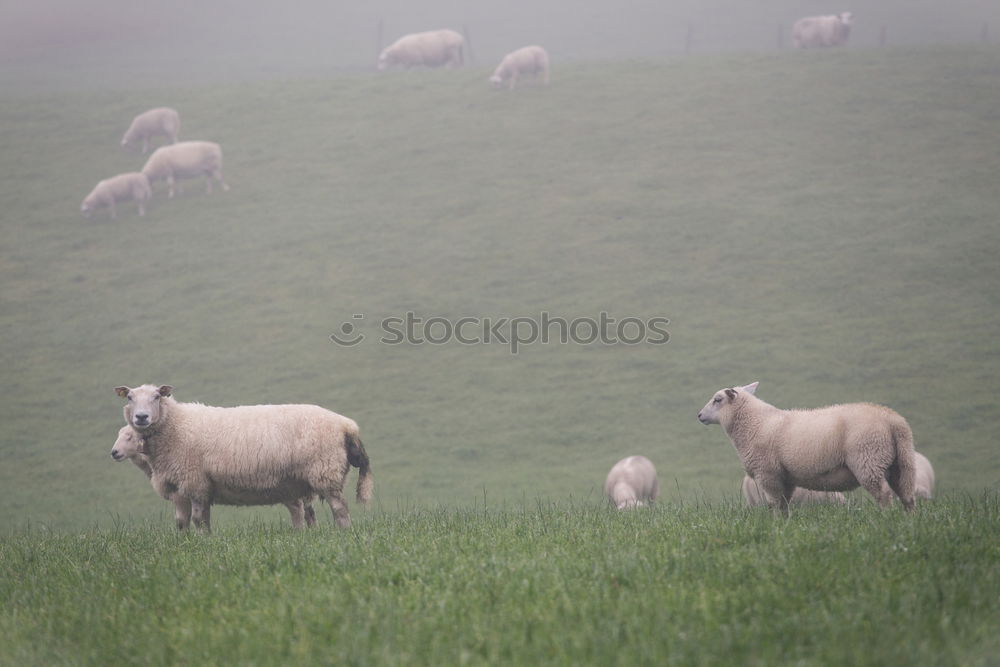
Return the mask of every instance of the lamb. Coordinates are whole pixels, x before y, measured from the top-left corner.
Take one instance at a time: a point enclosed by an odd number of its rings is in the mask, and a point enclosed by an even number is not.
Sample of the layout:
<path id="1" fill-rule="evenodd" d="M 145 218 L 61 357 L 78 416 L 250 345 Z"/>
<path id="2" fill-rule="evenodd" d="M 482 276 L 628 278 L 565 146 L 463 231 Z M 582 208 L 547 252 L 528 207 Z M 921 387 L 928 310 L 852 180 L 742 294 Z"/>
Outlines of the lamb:
<path id="1" fill-rule="evenodd" d="M 142 169 L 142 173 L 146 176 L 151 184 L 164 178 L 168 183 L 170 199 L 175 195 L 175 182 L 176 178 L 206 176 L 207 193 L 212 194 L 212 179 L 217 180 L 225 191 L 230 187 L 224 182 L 222 174 L 222 150 L 218 143 L 204 141 L 186 141 L 158 148 L 153 152 Z"/>
<path id="2" fill-rule="evenodd" d="M 407 69 L 414 66 L 438 67 L 462 66 L 463 60 L 464 37 L 454 30 L 444 29 L 405 35 L 383 49 L 378 58 L 377 67 L 380 72 L 394 65 L 400 65 Z"/>
<path id="3" fill-rule="evenodd" d="M 146 453 L 144 440 L 140 434 L 130 426 L 126 425 L 120 429 L 115 443 L 111 451 L 112 458 L 117 462 L 129 460 L 145 474 L 147 478 L 151 480 L 153 471 Z M 315 512 L 311 504 L 312 497 L 298 499 L 293 502 L 286 503 L 292 518 L 293 525 L 301 525 L 303 517 L 307 526 L 314 526 L 316 522 Z M 185 530 L 189 527 L 191 518 L 191 501 L 175 492 L 166 498 L 175 504 L 175 522 L 179 530 Z"/>
<path id="4" fill-rule="evenodd" d="M 927 457 L 918 452 L 914 452 L 915 468 L 916 468 L 915 479 L 915 497 L 925 499 L 932 499 L 935 482 L 935 474 L 932 466 Z"/>
<path id="5" fill-rule="evenodd" d="M 127 172 L 99 181 L 90 193 L 83 199 L 80 209 L 84 217 L 89 217 L 91 212 L 99 208 L 106 207 L 110 209 L 112 219 L 117 217 L 116 202 L 132 200 L 137 202 L 140 217 L 145 214 L 145 204 L 150 200 L 152 192 L 150 182 L 142 172 Z"/>
<path id="6" fill-rule="evenodd" d="M 174 109 L 165 107 L 151 109 L 136 116 L 125 133 L 121 141 L 122 148 L 141 140 L 141 151 L 143 155 L 148 151 L 150 139 L 156 136 L 164 136 L 170 144 L 175 144 L 178 140 L 180 121 L 178 112 Z"/>
<path id="7" fill-rule="evenodd" d="M 506 81 L 509 90 L 513 90 L 521 74 L 530 74 L 536 77 L 541 76 L 543 84 L 548 85 L 550 76 L 550 63 L 549 56 L 543 47 L 537 45 L 524 47 L 507 54 L 501 61 L 489 79 L 494 87 L 501 87 Z"/>
<path id="8" fill-rule="evenodd" d="M 342 492 L 351 465 L 360 469 L 355 496 L 360 504 L 369 502 L 374 484 L 369 459 L 361 441 L 355 421 L 315 405 L 261 405 L 224 408 L 175 401 L 171 386 L 146 384 L 135 388 L 116 386 L 116 393 L 127 400 L 124 410 L 126 422 L 140 434 L 151 471 L 151 484 L 165 498 L 177 493 L 191 502 L 192 518 L 198 528 L 209 533 L 211 504 L 247 505 L 286 504 L 292 513 L 293 526 L 302 527 L 302 516 L 292 509 L 291 503 L 317 495 L 327 500 L 340 527 L 351 526 L 351 519 Z"/>
<path id="9" fill-rule="evenodd" d="M 620 510 L 644 506 L 656 500 L 659 495 L 659 486 L 655 468 L 651 461 L 642 455 L 636 455 L 627 457 L 617 462 L 611 469 L 606 479 L 604 490 L 610 501 Z"/>
<path id="10" fill-rule="evenodd" d="M 792 30 L 794 47 L 801 49 L 815 47 L 834 47 L 846 44 L 849 36 L 853 18 L 851 12 L 845 12 L 838 15 L 816 16 L 802 18 L 795 22 Z"/>
<path id="11" fill-rule="evenodd" d="M 747 474 L 754 479 L 769 498 L 769 506 L 787 516 L 788 502 L 796 487 L 824 491 L 845 491 L 863 486 L 884 509 L 891 504 L 893 491 L 900 499 L 906 511 L 914 509 L 915 470 L 912 433 L 905 419 L 885 406 L 863 403 L 837 405 L 811 410 L 781 410 L 755 397 L 758 382 L 743 387 L 723 389 L 717 392 L 697 415 L 702 424 L 721 424 L 735 447 Z"/>
<path id="12" fill-rule="evenodd" d="M 788 502 L 792 504 L 816 504 L 820 503 L 845 504 L 846 500 L 845 496 L 839 492 L 816 491 L 797 487 Z M 742 494 L 748 506 L 755 507 L 767 505 L 769 500 L 757 484 L 749 475 L 745 475 L 741 485 Z"/>

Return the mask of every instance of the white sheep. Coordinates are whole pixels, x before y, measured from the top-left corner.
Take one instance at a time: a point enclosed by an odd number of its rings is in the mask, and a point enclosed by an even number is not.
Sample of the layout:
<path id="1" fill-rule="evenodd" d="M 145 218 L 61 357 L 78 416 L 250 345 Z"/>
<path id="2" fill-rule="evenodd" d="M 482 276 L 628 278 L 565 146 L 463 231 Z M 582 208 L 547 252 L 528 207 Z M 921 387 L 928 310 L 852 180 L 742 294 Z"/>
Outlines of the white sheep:
<path id="1" fill-rule="evenodd" d="M 915 470 L 915 497 L 925 499 L 932 499 L 935 482 L 935 475 L 933 467 L 927 457 L 918 452 L 914 452 Z"/>
<path id="2" fill-rule="evenodd" d="M 502 87 L 506 81 L 509 90 L 513 90 L 520 76 L 530 74 L 536 77 L 541 76 L 543 84 L 548 85 L 550 78 L 550 63 L 549 56 L 543 47 L 537 45 L 524 47 L 507 54 L 501 61 L 489 80 L 494 87 Z"/>
<path id="3" fill-rule="evenodd" d="M 145 214 L 145 205 L 151 197 L 152 192 L 150 182 L 142 172 L 127 172 L 99 181 L 90 193 L 83 199 L 80 209 L 84 217 L 89 217 L 94 210 L 104 207 L 110 208 L 111 218 L 117 218 L 116 202 L 133 200 L 137 202 L 140 217 Z"/>
<path id="4" fill-rule="evenodd" d="M 769 497 L 771 506 L 787 516 L 788 502 L 796 487 L 825 491 L 845 491 L 864 486 L 883 508 L 891 504 L 893 491 L 898 496 L 908 512 L 914 508 L 914 465 L 912 432 L 905 419 L 885 406 L 863 403 L 837 405 L 811 410 L 781 410 L 754 396 L 758 382 L 740 388 L 729 388 L 718 391 L 699 413 L 698 418 L 704 424 L 721 424 L 735 447 L 745 470 Z"/>
<path id="5" fill-rule="evenodd" d="M 444 29 L 404 35 L 383 50 L 378 57 L 377 67 L 380 72 L 394 65 L 399 65 L 408 69 L 414 66 L 439 67 L 461 66 L 463 62 L 464 37 L 454 30 Z"/>
<path id="6" fill-rule="evenodd" d="M 148 159 L 142 170 L 151 184 L 159 180 L 166 180 L 169 188 L 169 198 L 174 196 L 176 179 L 206 175 L 207 194 L 212 194 L 212 179 L 217 180 L 225 191 L 230 187 L 224 182 L 222 174 L 222 150 L 218 143 L 203 141 L 186 141 L 157 148 Z"/>
<path id="7" fill-rule="evenodd" d="M 846 497 L 841 492 L 818 491 L 796 487 L 789 501 L 792 504 L 817 504 L 821 503 L 846 504 Z M 741 487 L 742 494 L 748 506 L 757 507 L 769 504 L 769 498 L 758 485 L 749 475 L 744 475 Z"/>
<path id="8" fill-rule="evenodd" d="M 355 421 L 315 405 L 261 405 L 226 408 L 178 402 L 171 397 L 173 387 L 148 385 L 131 388 L 120 385 L 115 392 L 127 400 L 124 410 L 126 422 L 141 435 L 145 454 L 152 471 L 151 484 L 165 498 L 177 493 L 190 501 L 194 525 L 209 532 L 211 504 L 262 505 L 282 503 L 289 507 L 295 527 L 301 526 L 302 516 L 297 516 L 291 505 L 318 494 L 329 503 L 339 527 L 351 526 L 350 516 L 342 492 L 350 466 L 359 468 L 356 496 L 359 503 L 369 502 L 374 484 L 368 460 Z"/>
<path id="9" fill-rule="evenodd" d="M 625 458 L 617 462 L 611 469 L 606 479 L 604 490 L 610 501 L 619 509 L 625 509 L 644 506 L 656 500 L 659 495 L 659 487 L 655 467 L 649 459 L 640 455 L 633 455 Z"/>
<path id="10" fill-rule="evenodd" d="M 141 151 L 143 155 L 148 151 L 150 139 L 156 136 L 164 136 L 170 144 L 177 144 L 180 125 L 179 113 L 174 109 L 166 107 L 161 107 L 149 110 L 136 116 L 125 133 L 121 141 L 121 146 L 124 147 L 141 140 Z"/>
<path id="11" fill-rule="evenodd" d="M 804 17 L 794 23 L 792 32 L 794 46 L 801 49 L 813 47 L 834 47 L 846 44 L 850 33 L 853 18 L 851 12 L 845 12 L 838 15 Z"/>

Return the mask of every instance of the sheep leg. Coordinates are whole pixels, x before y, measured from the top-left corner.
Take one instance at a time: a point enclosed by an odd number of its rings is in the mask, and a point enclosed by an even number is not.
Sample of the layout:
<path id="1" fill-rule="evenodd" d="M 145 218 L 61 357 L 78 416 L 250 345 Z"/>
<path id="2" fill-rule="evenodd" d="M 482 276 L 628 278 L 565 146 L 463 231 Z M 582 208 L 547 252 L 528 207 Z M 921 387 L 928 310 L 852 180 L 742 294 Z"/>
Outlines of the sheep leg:
<path id="1" fill-rule="evenodd" d="M 212 192 L 212 172 L 206 174 L 206 194 L 211 196 Z"/>
<path id="2" fill-rule="evenodd" d="M 112 197 L 109 204 L 112 219 L 116 219 L 117 217 L 115 202 L 115 199 Z"/>
<path id="3" fill-rule="evenodd" d="M 769 506 L 775 514 L 787 518 L 789 515 L 789 501 L 794 491 L 794 485 L 786 481 L 776 477 L 768 477 L 758 474 L 754 478 L 760 488 L 765 492 L 767 501 Z"/>
<path id="4" fill-rule="evenodd" d="M 351 521 L 347 505 L 339 495 L 329 494 L 327 498 L 329 504 L 333 512 L 338 526 L 346 528 L 351 526 Z"/>
<path id="5" fill-rule="evenodd" d="M 188 529 L 190 525 L 192 512 L 191 502 L 176 493 L 172 498 L 175 508 L 175 522 L 178 530 L 183 531 Z"/>
<path id="6" fill-rule="evenodd" d="M 304 508 L 305 521 L 307 526 L 312 527 L 317 524 L 315 511 L 311 503 L 305 503 Z"/>
<path id="7" fill-rule="evenodd" d="M 224 191 L 229 191 L 229 186 L 225 182 L 220 168 L 213 169 L 212 175 L 220 184 Z"/>
<path id="8" fill-rule="evenodd" d="M 303 502 L 300 498 L 296 500 L 285 503 L 285 504 L 289 511 L 292 524 L 295 529 L 299 529 L 303 528 L 304 522 L 304 511 Z"/>
<path id="9" fill-rule="evenodd" d="M 191 500 L 192 512 L 192 518 L 197 528 L 202 532 L 207 534 L 211 532 L 210 525 L 210 503 L 203 502 L 196 500 Z"/>
<path id="10" fill-rule="evenodd" d="M 172 173 L 168 174 L 166 179 L 168 184 L 168 198 L 173 198 L 175 195 L 175 181 L 174 177 Z"/>
<path id="11" fill-rule="evenodd" d="M 859 481 L 862 487 L 866 489 L 874 498 L 882 509 L 888 508 L 891 504 L 893 495 L 885 478 L 873 476 L 865 476 L 864 478 L 858 477 Z"/>

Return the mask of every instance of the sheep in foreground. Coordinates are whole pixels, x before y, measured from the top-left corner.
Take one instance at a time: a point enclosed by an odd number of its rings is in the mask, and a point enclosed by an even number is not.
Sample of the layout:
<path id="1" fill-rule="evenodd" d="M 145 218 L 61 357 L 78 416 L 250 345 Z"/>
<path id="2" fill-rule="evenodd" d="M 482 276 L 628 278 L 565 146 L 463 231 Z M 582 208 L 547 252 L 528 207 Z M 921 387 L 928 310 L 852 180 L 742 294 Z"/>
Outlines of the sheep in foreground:
<path id="1" fill-rule="evenodd" d="M 157 136 L 164 136 L 170 144 L 175 144 L 178 140 L 180 121 L 178 112 L 172 108 L 162 107 L 149 110 L 136 116 L 125 133 L 121 141 L 121 146 L 124 147 L 141 141 L 141 151 L 144 155 L 149 149 L 150 139 Z"/>
<path id="2" fill-rule="evenodd" d="M 550 77 L 550 61 L 547 52 L 540 46 L 527 46 L 507 54 L 501 61 L 490 78 L 490 82 L 495 87 L 502 87 L 506 81 L 509 90 L 513 90 L 520 76 L 530 74 L 536 77 L 541 76 L 543 84 L 548 85 Z"/>
<path id="3" fill-rule="evenodd" d="M 106 207 L 110 209 L 112 219 L 117 217 L 116 202 L 133 200 L 137 202 L 140 217 L 145 214 L 145 205 L 151 197 L 152 192 L 150 182 L 142 172 L 128 172 L 99 181 L 90 193 L 83 199 L 80 209 L 82 214 L 87 217 L 96 209 Z"/>
<path id="4" fill-rule="evenodd" d="M 119 430 L 119 434 L 111 451 L 112 458 L 117 462 L 129 460 L 145 474 L 147 478 L 151 480 L 153 473 L 148 457 L 145 453 L 145 444 L 141 435 L 130 426 L 126 425 Z M 312 526 L 316 524 L 315 512 L 312 506 L 311 498 L 299 499 L 293 502 L 285 503 L 290 513 L 294 525 L 301 525 L 304 519 L 306 525 Z M 191 519 L 191 501 L 175 492 L 165 499 L 172 501 L 175 507 L 175 522 L 179 530 L 185 530 L 189 527 Z"/>
<path id="5" fill-rule="evenodd" d="M 625 509 L 644 506 L 656 500 L 659 495 L 659 486 L 655 468 L 651 461 L 642 455 L 636 455 L 627 457 L 617 462 L 611 469 L 606 479 L 604 490 L 610 501 L 619 509 Z"/>
<path id="6" fill-rule="evenodd" d="M 152 184 L 159 180 L 166 180 L 169 188 L 169 198 L 174 196 L 176 179 L 196 177 L 202 175 L 206 176 L 207 193 L 212 194 L 212 179 L 217 180 L 225 191 L 230 187 L 224 182 L 222 174 L 222 150 L 218 143 L 203 141 L 186 141 L 161 147 L 154 151 L 143 167 L 142 172 Z"/>
<path id="7" fill-rule="evenodd" d="M 379 55 L 377 67 L 380 72 L 394 65 L 400 65 L 407 69 L 415 66 L 438 67 L 462 66 L 463 60 L 464 37 L 454 30 L 444 29 L 405 35 L 384 49 Z"/>
<path id="8" fill-rule="evenodd" d="M 789 504 L 818 504 L 822 503 L 839 504 L 846 504 L 846 497 L 840 492 L 817 491 L 801 488 L 796 488 L 789 500 Z M 757 507 L 769 504 L 769 498 L 749 475 L 744 475 L 741 488 L 743 496 L 748 506 Z"/>
<path id="9" fill-rule="evenodd" d="M 292 513 L 293 526 L 302 527 L 302 517 L 291 508 L 295 502 L 318 495 L 328 500 L 338 525 L 347 528 L 352 523 L 342 492 L 350 466 L 359 468 L 356 496 L 359 503 L 369 502 L 374 484 L 368 460 L 355 421 L 315 405 L 262 405 L 225 408 L 177 401 L 171 397 L 172 387 L 146 384 L 135 388 L 117 386 L 116 393 L 127 400 L 124 410 L 126 422 L 142 436 L 144 452 L 152 472 L 151 483 L 164 498 L 176 493 L 190 501 L 195 526 L 209 532 L 211 504 L 244 505 L 286 504 Z"/>
<path id="10" fill-rule="evenodd" d="M 927 457 L 918 452 L 914 452 L 915 468 L 915 498 L 930 499 L 933 497 L 933 492 L 935 484 L 935 475 L 933 467 Z"/>
<path id="11" fill-rule="evenodd" d="M 801 49 L 815 47 L 834 47 L 846 44 L 849 36 L 852 23 L 852 15 L 849 11 L 837 15 L 804 17 L 795 22 L 792 30 L 794 47 Z"/>
<path id="12" fill-rule="evenodd" d="M 824 491 L 847 491 L 862 485 L 884 509 L 891 504 L 893 491 L 898 496 L 908 512 L 913 510 L 915 474 L 912 431 L 903 417 L 885 406 L 862 403 L 839 405 L 810 410 L 781 410 L 754 396 L 758 382 L 739 388 L 729 388 L 718 391 L 697 415 L 702 424 L 721 424 L 735 447 L 747 474 L 754 479 L 769 498 L 770 506 L 788 516 L 788 501 L 796 487 Z"/>

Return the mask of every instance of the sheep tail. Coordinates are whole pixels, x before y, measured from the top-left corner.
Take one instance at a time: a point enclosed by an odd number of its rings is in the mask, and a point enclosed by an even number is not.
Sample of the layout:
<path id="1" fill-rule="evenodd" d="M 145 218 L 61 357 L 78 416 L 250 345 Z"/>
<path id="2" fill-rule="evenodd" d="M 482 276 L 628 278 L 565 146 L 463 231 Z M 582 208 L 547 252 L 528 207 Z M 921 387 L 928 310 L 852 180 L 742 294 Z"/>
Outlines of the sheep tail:
<path id="1" fill-rule="evenodd" d="M 366 504 L 371 500 L 374 482 L 370 466 L 370 462 L 359 435 L 349 432 L 346 436 L 347 457 L 350 465 L 359 469 L 359 474 L 356 491 L 356 498 L 359 503 Z"/>
<path id="2" fill-rule="evenodd" d="M 916 473 L 914 455 L 914 442 L 912 432 L 908 424 L 903 419 L 892 421 L 890 427 L 896 450 L 896 459 L 889 473 L 895 473 L 896 483 L 891 485 L 897 493 L 906 510 L 911 510 L 914 504 L 915 482 Z"/>

